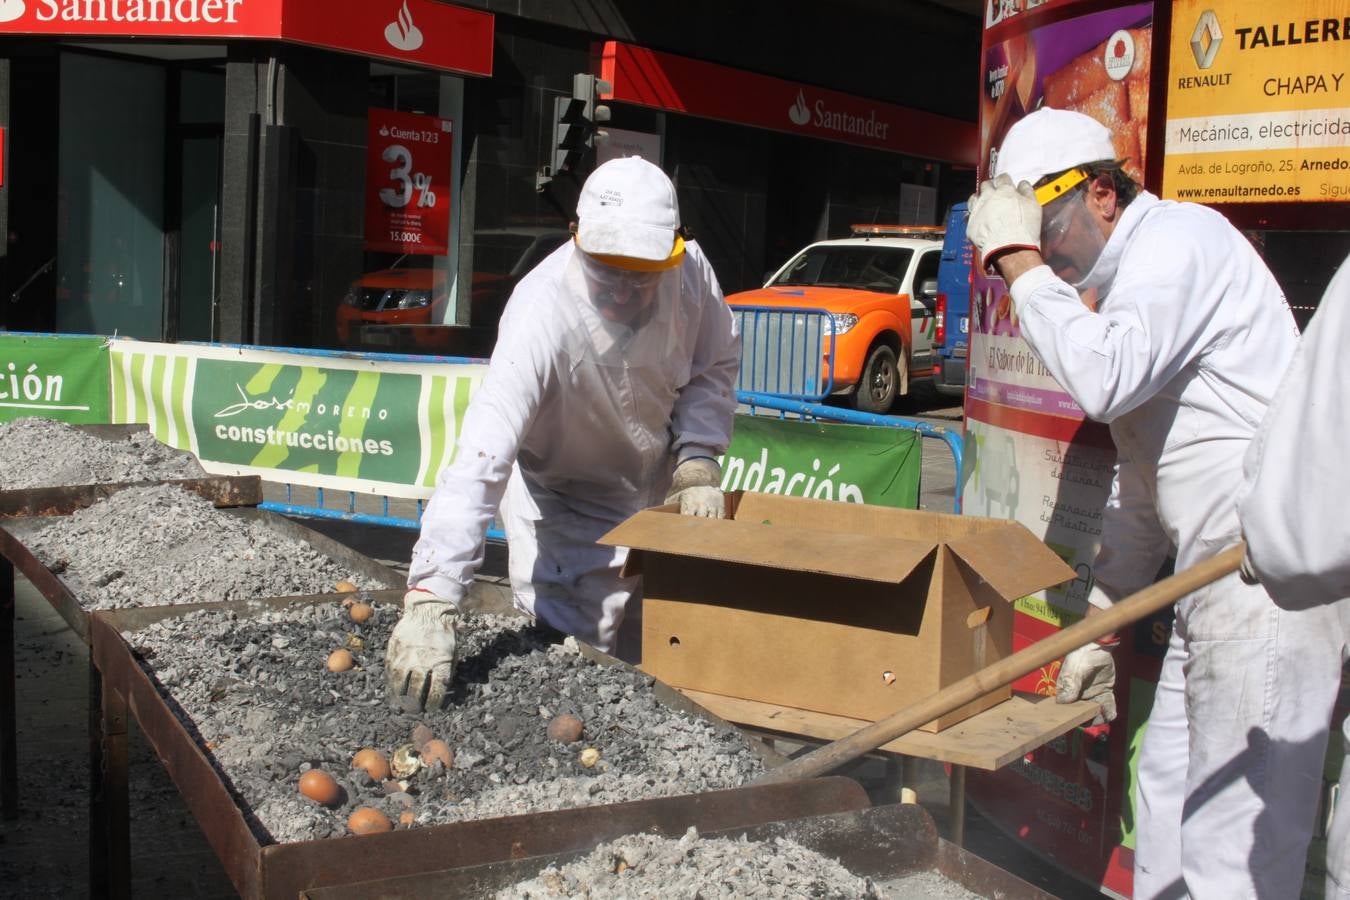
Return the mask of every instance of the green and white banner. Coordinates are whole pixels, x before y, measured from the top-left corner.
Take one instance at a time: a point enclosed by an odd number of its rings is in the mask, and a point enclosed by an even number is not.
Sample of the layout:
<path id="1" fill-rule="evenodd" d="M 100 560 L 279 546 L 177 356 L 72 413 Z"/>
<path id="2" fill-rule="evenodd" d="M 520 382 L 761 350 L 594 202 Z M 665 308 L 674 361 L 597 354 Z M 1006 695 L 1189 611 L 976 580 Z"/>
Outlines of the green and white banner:
<path id="1" fill-rule="evenodd" d="M 724 491 L 741 490 L 913 509 L 918 507 L 922 438 L 917 432 L 905 429 L 783 420 L 775 417 L 737 415 L 730 448 L 722 459 Z"/>
<path id="2" fill-rule="evenodd" d="M 127 340 L 111 341 L 111 421 L 118 423 L 146 422 L 159 441 L 194 453 L 212 474 L 256 474 L 275 481 L 399 497 L 429 497 L 439 472 L 453 460 L 456 440 L 469 398 L 486 373 L 486 365 L 403 362 L 213 346 L 156 344 Z"/>
<path id="3" fill-rule="evenodd" d="M 109 422 L 108 350 L 105 338 L 83 336 L 11 334 L 0 334 L 0 422 L 26 416 L 39 416 L 75 424 L 103 424 Z"/>

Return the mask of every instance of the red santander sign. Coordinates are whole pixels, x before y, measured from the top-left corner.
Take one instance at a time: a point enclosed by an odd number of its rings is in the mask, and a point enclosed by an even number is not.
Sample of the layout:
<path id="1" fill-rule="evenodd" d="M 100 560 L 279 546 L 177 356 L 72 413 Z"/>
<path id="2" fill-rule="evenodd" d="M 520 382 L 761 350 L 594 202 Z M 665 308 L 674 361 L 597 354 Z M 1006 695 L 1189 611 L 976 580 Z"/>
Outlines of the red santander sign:
<path id="1" fill-rule="evenodd" d="M 0 33 L 153 38 L 244 38 L 289 41 L 394 60 L 421 66 L 485 76 L 492 75 L 493 15 L 429 0 L 368 0 L 336 10 L 330 0 L 0 0 Z"/>
<path id="2" fill-rule="evenodd" d="M 433 255 L 442 255 L 448 251 L 452 168 L 451 122 L 437 117 L 370 107 L 368 111 L 368 130 L 365 217 L 365 248 L 371 251 Z"/>

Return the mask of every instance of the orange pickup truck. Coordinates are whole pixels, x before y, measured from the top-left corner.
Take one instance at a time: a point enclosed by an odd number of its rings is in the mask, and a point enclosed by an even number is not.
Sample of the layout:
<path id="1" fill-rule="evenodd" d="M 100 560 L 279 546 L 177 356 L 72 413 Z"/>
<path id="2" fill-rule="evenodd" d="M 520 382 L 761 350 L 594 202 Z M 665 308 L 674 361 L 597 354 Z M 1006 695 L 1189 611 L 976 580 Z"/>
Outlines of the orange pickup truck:
<path id="1" fill-rule="evenodd" d="M 833 393 L 846 395 L 857 410 L 885 414 L 897 398 L 908 393 L 914 381 L 933 378 L 933 339 L 938 274 L 944 230 L 941 226 L 854 225 L 852 237 L 812 243 L 775 272 L 761 289 L 736 293 L 725 298 L 732 308 L 781 308 L 826 310 L 831 316 L 826 330 L 833 332 Z M 828 341 L 823 352 L 821 381 L 827 377 L 831 360 Z M 756 335 L 746 333 L 743 345 L 754 353 Z M 755 321 L 747 315 L 742 323 Z"/>

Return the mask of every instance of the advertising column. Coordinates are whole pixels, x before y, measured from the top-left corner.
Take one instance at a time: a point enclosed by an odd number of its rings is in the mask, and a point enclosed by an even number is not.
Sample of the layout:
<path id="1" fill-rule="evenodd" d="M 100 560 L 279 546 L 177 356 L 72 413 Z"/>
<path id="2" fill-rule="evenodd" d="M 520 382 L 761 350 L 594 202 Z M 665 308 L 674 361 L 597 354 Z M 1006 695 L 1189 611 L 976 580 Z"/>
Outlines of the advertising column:
<path id="1" fill-rule="evenodd" d="M 1080 574 L 1074 582 L 1020 599 L 1015 606 L 1014 649 L 1020 649 L 1082 618 L 1100 539 L 1102 513 L 1111 485 L 1115 454 L 1106 426 L 1085 420 L 1082 410 L 1049 374 L 1024 340 L 1004 282 L 976 271 L 972 279 L 971 351 L 965 409 L 968 477 L 961 496 L 965 513 L 1019 521 L 1042 539 Z M 969 773 L 968 796 L 981 812 L 1030 848 L 1087 883 L 1126 897 L 1130 893 L 1133 846 L 1131 769 L 1141 722 L 1146 718 L 1167 633 L 1149 623 L 1127 638 L 1117 655 L 1122 713 L 1113 725 L 1076 730 L 995 773 Z M 1152 43 L 1152 3 L 1139 3 L 1064 19 L 1071 2 L 1050 2 L 1026 12 L 1009 9 L 987 18 L 981 74 L 980 178 L 987 177 L 1006 132 L 1021 117 L 1042 106 L 1080 111 L 1107 125 L 1128 173 L 1142 184 L 1146 152 Z M 1017 690 L 1053 695 L 1059 662 L 1013 685 Z M 1081 300 L 1091 309 L 1097 298 L 1087 293 Z"/>

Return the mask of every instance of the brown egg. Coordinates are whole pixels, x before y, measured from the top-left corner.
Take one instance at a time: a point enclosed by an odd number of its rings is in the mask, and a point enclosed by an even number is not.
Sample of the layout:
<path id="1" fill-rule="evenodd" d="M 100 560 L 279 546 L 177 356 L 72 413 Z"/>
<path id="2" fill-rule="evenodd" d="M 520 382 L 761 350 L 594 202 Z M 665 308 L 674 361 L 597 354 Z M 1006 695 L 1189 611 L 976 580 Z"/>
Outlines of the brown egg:
<path id="1" fill-rule="evenodd" d="M 353 622 L 362 623 L 370 619 L 373 614 L 373 606 L 366 603 L 359 602 L 352 604 L 349 608 L 349 615 Z"/>
<path id="2" fill-rule="evenodd" d="M 399 813 L 399 824 L 404 827 L 412 827 L 416 822 L 416 814 L 411 810 L 405 810 Z"/>
<path id="3" fill-rule="evenodd" d="M 411 743 L 419 752 L 426 743 L 434 738 L 434 732 L 424 724 L 418 723 L 411 732 Z"/>
<path id="4" fill-rule="evenodd" d="M 583 722 L 575 716 L 568 714 L 561 714 L 554 717 L 550 722 L 547 729 L 547 734 L 550 739 L 564 743 L 572 743 L 579 739 L 583 731 Z"/>
<path id="5" fill-rule="evenodd" d="M 445 769 L 451 768 L 454 758 L 453 752 L 445 741 L 438 739 L 433 739 L 426 742 L 421 749 L 421 755 L 428 764 L 439 759 Z"/>
<path id="6" fill-rule="evenodd" d="M 347 671 L 353 668 L 355 664 L 355 660 L 350 651 L 344 649 L 340 649 L 332 652 L 328 658 L 326 665 L 330 672 L 342 672 Z"/>
<path id="7" fill-rule="evenodd" d="M 374 781 L 382 782 L 390 777 L 390 765 L 384 754 L 372 748 L 364 748 L 356 753 L 352 762 L 352 767 L 365 770 Z"/>
<path id="8" fill-rule="evenodd" d="M 336 781 L 325 772 L 319 769 L 310 769 L 301 775 L 298 784 L 299 791 L 305 796 L 325 806 L 331 806 L 337 804 L 340 798 L 341 791 Z"/>
<path id="9" fill-rule="evenodd" d="M 352 582 L 345 580 L 341 580 L 335 583 L 335 591 L 342 593 L 358 592 L 358 587 Z"/>
<path id="10" fill-rule="evenodd" d="M 360 807 L 353 812 L 348 820 L 347 827 L 352 834 L 362 835 L 392 831 L 393 825 L 385 814 L 376 809 L 368 807 Z"/>

